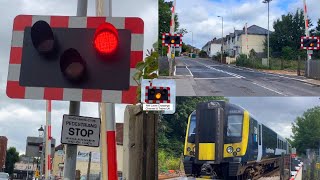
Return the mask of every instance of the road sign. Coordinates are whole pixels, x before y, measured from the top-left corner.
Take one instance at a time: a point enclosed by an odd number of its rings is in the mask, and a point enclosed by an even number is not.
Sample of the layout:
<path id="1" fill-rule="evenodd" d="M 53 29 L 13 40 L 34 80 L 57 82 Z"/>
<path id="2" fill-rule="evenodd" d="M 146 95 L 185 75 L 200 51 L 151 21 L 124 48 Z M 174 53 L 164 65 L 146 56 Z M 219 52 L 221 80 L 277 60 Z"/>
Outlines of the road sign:
<path id="1" fill-rule="evenodd" d="M 38 99 L 72 101 L 102 102 L 119 103 L 136 103 L 136 92 L 138 85 L 132 77 L 137 71 L 135 67 L 137 63 L 143 60 L 143 44 L 144 28 L 143 22 L 140 18 L 126 17 L 84 17 L 62 16 L 43 16 L 19 15 L 14 19 L 7 85 L 7 94 L 9 98 L 28 99 Z"/>
<path id="2" fill-rule="evenodd" d="M 64 115 L 63 118 L 62 126 L 61 141 L 62 144 L 70 144 L 81 145 L 86 146 L 97 147 L 99 146 L 100 136 L 100 125 L 101 123 L 100 118 L 96 118 L 79 116 L 68 115 Z"/>
<path id="3" fill-rule="evenodd" d="M 182 36 L 181 34 L 177 34 L 163 33 L 162 36 L 162 45 L 165 46 L 172 46 L 172 45 L 176 47 L 182 47 Z"/>
<path id="4" fill-rule="evenodd" d="M 302 38 L 301 36 L 301 49 L 312 50 L 319 50 L 320 48 L 320 37 L 313 36 L 309 37 L 307 37 L 303 36 Z"/>
<path id="5" fill-rule="evenodd" d="M 169 79 L 143 79 L 141 83 L 141 101 L 143 105 L 143 110 L 150 111 L 163 111 L 165 115 L 166 114 L 172 114 L 175 112 L 176 94 L 176 84 L 175 80 Z"/>

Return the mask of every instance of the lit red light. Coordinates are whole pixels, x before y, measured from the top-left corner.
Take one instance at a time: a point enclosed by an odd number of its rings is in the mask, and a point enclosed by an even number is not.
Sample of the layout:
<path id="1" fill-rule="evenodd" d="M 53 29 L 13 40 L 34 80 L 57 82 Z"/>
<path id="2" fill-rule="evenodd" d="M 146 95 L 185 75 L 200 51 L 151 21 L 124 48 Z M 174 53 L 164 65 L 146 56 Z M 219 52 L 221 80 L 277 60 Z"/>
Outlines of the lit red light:
<path id="1" fill-rule="evenodd" d="M 93 41 L 95 49 L 101 54 L 103 55 L 107 55 L 111 54 L 116 51 L 119 42 L 118 39 L 118 33 L 116 29 L 112 24 L 108 23 L 102 23 L 97 29 L 95 33 L 94 42 Z"/>

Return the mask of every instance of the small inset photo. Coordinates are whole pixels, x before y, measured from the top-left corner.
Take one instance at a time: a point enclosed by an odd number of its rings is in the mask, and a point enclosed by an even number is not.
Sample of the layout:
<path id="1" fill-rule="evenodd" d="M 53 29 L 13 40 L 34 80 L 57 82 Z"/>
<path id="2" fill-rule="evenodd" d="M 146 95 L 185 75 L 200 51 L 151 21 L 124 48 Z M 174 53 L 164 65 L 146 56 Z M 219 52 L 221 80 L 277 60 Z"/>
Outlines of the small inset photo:
<path id="1" fill-rule="evenodd" d="M 196 1 L 170 0 L 159 0 L 159 32 L 158 36 L 159 46 L 159 78 L 171 78 L 177 81 L 177 96 L 302 96 L 316 96 L 320 94 L 320 51 L 320 22 L 318 10 L 313 7 L 312 2 L 303 1 L 280 3 L 270 0 L 252 1 L 248 0 L 240 1 L 233 0 L 227 1 Z"/>
<path id="2" fill-rule="evenodd" d="M 215 179 L 239 179 L 243 180 L 252 179 L 264 179 L 268 178 L 279 179 L 288 179 L 292 177 L 296 179 L 301 179 L 302 175 L 319 179 L 316 168 L 319 156 L 319 138 L 317 133 L 320 129 L 319 121 L 320 115 L 319 98 L 287 97 L 263 97 L 259 98 L 245 97 L 176 97 L 176 112 L 171 115 L 162 115 L 158 128 L 158 161 L 159 179 L 191 180 L 196 178 Z"/>

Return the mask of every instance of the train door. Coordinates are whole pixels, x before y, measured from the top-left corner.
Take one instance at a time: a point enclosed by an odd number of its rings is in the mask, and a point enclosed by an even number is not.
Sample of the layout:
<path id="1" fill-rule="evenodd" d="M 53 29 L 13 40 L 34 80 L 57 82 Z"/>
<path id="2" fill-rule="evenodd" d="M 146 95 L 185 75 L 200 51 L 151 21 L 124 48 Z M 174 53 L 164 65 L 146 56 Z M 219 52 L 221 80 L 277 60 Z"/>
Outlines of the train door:
<path id="1" fill-rule="evenodd" d="M 251 152 L 249 156 L 249 160 L 256 160 L 258 157 L 258 122 L 254 119 L 251 116 L 250 121 L 250 128 L 251 140 L 251 144 L 249 141 L 250 148 L 250 152 Z"/>
<path id="2" fill-rule="evenodd" d="M 262 126 L 260 123 L 258 126 L 258 154 L 257 161 L 260 161 L 262 158 L 262 142 L 263 144 L 262 139 Z"/>

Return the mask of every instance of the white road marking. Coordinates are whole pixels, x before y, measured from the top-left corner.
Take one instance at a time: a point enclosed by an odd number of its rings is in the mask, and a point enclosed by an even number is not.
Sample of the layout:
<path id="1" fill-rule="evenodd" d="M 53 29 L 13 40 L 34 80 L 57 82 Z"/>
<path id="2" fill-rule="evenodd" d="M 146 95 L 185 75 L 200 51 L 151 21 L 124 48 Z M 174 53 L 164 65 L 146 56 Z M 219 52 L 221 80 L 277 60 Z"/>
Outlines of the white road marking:
<path id="1" fill-rule="evenodd" d="M 194 76 L 191 71 L 188 67 L 187 65 L 186 68 L 189 72 L 191 76 Z"/>
<path id="2" fill-rule="evenodd" d="M 233 76 L 239 78 L 246 78 L 242 76 L 237 74 L 225 71 L 211 67 L 208 65 L 198 62 L 195 62 L 202 65 L 210 69 L 220 72 L 227 74 L 231 76 Z"/>
<path id="3" fill-rule="evenodd" d="M 218 78 L 193 78 L 196 80 L 213 80 L 226 79 L 238 79 L 238 77 L 220 77 Z"/>
<path id="4" fill-rule="evenodd" d="M 267 87 L 254 82 L 251 83 L 254 84 L 258 86 L 273 92 L 277 93 L 277 94 L 286 96 L 286 95 L 280 92 L 273 89 Z"/>
<path id="5" fill-rule="evenodd" d="M 226 67 L 233 68 L 239 70 L 252 72 L 256 72 L 255 71 L 249 68 L 242 68 L 244 67 L 241 68 L 233 66 L 228 66 Z"/>

